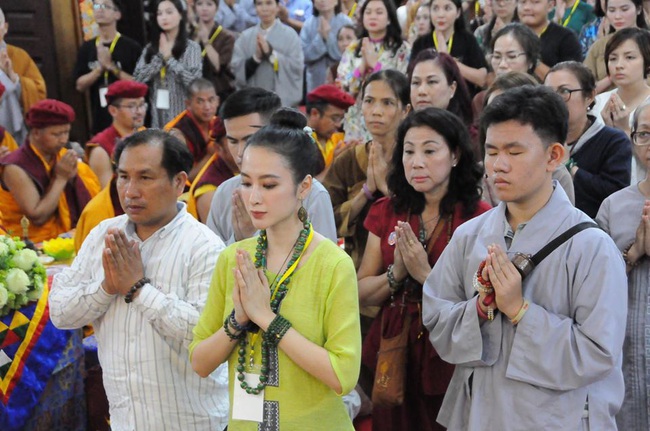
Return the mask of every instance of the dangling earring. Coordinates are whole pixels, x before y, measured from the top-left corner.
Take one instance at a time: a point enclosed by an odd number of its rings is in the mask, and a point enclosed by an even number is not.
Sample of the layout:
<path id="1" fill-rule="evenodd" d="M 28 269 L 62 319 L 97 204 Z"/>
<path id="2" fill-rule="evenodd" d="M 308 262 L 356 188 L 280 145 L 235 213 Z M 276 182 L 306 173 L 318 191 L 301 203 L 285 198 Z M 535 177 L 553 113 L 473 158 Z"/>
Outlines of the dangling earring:
<path id="1" fill-rule="evenodd" d="M 308 222 L 308 213 L 303 204 L 303 200 L 301 198 L 300 203 L 300 207 L 298 211 L 298 217 L 300 221 L 304 224 Z"/>

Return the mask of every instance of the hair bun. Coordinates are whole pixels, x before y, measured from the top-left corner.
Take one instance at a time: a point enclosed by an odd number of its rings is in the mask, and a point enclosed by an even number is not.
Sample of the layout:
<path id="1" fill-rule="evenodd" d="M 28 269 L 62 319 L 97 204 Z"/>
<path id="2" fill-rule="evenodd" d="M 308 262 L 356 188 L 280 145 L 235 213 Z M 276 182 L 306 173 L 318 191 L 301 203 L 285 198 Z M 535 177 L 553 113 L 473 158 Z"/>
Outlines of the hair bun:
<path id="1" fill-rule="evenodd" d="M 305 116 L 299 111 L 295 109 L 291 108 L 280 108 L 271 116 L 270 121 L 270 125 L 273 125 L 286 128 L 302 130 L 307 124 L 307 120 Z"/>

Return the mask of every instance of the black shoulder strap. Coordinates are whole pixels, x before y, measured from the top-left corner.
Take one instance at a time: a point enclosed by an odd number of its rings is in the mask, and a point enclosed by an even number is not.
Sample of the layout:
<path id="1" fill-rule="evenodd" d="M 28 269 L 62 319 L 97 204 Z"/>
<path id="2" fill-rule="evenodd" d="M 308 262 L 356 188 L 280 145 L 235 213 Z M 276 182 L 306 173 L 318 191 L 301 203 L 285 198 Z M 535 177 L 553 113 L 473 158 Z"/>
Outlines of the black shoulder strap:
<path id="1" fill-rule="evenodd" d="M 551 241 L 533 256 L 527 255 L 519 252 L 512 258 L 512 262 L 520 273 L 523 281 L 536 266 L 557 248 L 579 232 L 588 228 L 600 228 L 594 221 L 585 221 L 587 222 L 582 222 L 572 227 Z"/>
<path id="2" fill-rule="evenodd" d="M 588 228 L 599 228 L 598 224 L 592 221 L 585 221 L 587 222 L 582 222 L 570 228 L 559 236 L 555 238 L 529 259 L 534 263 L 535 267 L 536 266 L 558 247 L 567 241 L 576 234 Z"/>

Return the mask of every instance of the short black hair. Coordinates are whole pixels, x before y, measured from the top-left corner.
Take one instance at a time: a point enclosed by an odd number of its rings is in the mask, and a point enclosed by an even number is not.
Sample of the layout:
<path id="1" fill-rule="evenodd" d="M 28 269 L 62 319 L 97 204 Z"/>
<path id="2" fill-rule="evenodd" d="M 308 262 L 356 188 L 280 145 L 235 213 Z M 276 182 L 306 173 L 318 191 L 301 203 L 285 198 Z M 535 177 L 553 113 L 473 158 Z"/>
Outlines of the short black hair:
<path id="1" fill-rule="evenodd" d="M 247 141 L 246 149 L 253 147 L 261 147 L 269 149 L 282 157 L 293 174 L 294 181 L 297 185 L 308 175 L 314 176 L 325 168 L 322 164 L 322 156 L 312 136 L 304 129 L 308 121 L 301 112 L 291 108 L 281 108 L 273 114 L 268 125 L 264 126 Z"/>
<path id="2" fill-rule="evenodd" d="M 163 154 L 161 164 L 166 171 L 170 180 L 174 178 L 178 173 L 183 172 L 189 173 L 193 164 L 193 157 L 186 145 L 169 133 L 158 129 L 148 129 L 129 136 L 119 143 L 115 149 L 114 154 L 114 165 L 119 168 L 119 162 L 121 155 L 126 149 L 143 145 L 161 146 L 163 150 Z"/>
<path id="3" fill-rule="evenodd" d="M 568 131 L 568 111 L 566 105 L 560 96 L 548 87 L 539 85 L 535 86 L 526 85 L 521 87 L 511 89 L 498 96 L 484 109 L 480 122 L 480 144 L 485 145 L 486 133 L 487 129 L 492 125 L 511 121 L 515 121 L 523 125 L 530 125 L 543 143 L 547 147 L 553 143 L 565 143 Z"/>
<path id="4" fill-rule="evenodd" d="M 276 93 L 257 87 L 247 87 L 231 94 L 221 105 L 219 115 L 222 120 L 226 120 L 251 114 L 258 113 L 266 123 L 273 113 L 280 108 L 282 104 L 280 98 Z"/>
<path id="5" fill-rule="evenodd" d="M 440 202 L 440 212 L 444 215 L 454 214 L 455 205 L 459 202 L 463 204 L 463 214 L 468 216 L 474 213 L 481 198 L 481 190 L 479 185 L 484 171 L 477 162 L 466 125 L 458 116 L 444 109 L 431 107 L 412 113 L 400 124 L 397 134 L 397 140 L 393 152 L 387 182 L 388 187 L 392 195 L 395 211 L 399 213 L 408 212 L 419 215 L 425 208 L 425 198 L 423 193 L 418 192 L 410 185 L 406 179 L 403 161 L 404 142 L 407 132 L 413 127 L 426 127 L 435 131 L 443 137 L 451 153 L 456 153 L 458 157 L 458 164 L 451 170 L 447 192 Z"/>
<path id="6" fill-rule="evenodd" d="M 210 89 L 214 90 L 216 95 L 216 88 L 213 82 L 201 77 L 199 77 L 190 82 L 190 83 L 187 87 L 185 96 L 187 100 L 191 99 L 195 94 L 201 91 Z"/>

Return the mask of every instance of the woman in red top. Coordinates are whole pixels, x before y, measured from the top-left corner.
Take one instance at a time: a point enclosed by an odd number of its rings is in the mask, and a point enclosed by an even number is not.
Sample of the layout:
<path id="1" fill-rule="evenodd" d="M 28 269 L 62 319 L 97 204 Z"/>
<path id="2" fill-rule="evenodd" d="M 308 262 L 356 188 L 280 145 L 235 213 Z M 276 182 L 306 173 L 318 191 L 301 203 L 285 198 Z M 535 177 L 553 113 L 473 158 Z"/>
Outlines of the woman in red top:
<path id="1" fill-rule="evenodd" d="M 397 143 L 394 150 L 388 180 L 391 197 L 378 200 L 370 209 L 364 224 L 369 233 L 367 244 L 358 274 L 360 302 L 365 305 L 379 305 L 383 308 L 373 324 L 363 346 L 363 364 L 375 370 L 383 320 L 383 335 L 388 338 L 399 334 L 407 316 L 410 316 L 406 381 L 404 401 L 401 406 L 390 408 L 373 408 L 373 431 L 390 430 L 430 430 L 445 429 L 436 423 L 436 418 L 453 371 L 453 366 L 442 361 L 428 341 L 428 333 L 422 324 L 421 309 L 423 283 L 457 227 L 464 222 L 488 210 L 489 206 L 480 200 L 480 181 L 483 173 L 472 151 L 466 125 L 453 114 L 440 108 L 427 108 L 408 117 L 399 127 Z"/>

